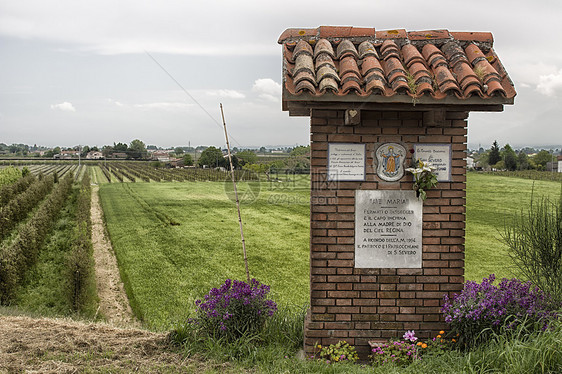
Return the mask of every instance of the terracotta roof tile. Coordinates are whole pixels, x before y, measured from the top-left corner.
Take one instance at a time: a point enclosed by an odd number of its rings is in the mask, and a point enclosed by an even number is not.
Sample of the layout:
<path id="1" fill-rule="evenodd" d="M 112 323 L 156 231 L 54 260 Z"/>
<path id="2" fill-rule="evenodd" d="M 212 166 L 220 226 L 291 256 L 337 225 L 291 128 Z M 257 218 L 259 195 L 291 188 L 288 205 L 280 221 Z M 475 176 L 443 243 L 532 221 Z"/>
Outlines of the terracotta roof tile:
<path id="1" fill-rule="evenodd" d="M 516 93 L 512 82 L 492 47 L 493 39 L 491 32 L 450 32 L 446 30 L 407 31 L 403 29 L 391 30 L 377 30 L 370 28 L 323 26 L 315 29 L 288 29 L 279 37 L 279 43 L 283 45 L 284 71 L 283 96 L 285 101 L 302 94 L 331 97 L 336 101 L 343 96 L 350 95 L 369 97 L 374 101 L 379 97 L 392 97 L 399 101 L 404 97 L 404 102 L 414 97 L 426 97 L 425 103 L 434 103 L 449 97 L 458 98 L 459 104 L 472 97 L 488 100 L 499 97 L 505 100 L 493 102 L 511 104 Z"/>
<path id="2" fill-rule="evenodd" d="M 386 60 L 387 59 L 391 57 L 394 57 L 399 58 L 400 56 L 400 52 L 398 46 L 394 40 L 387 40 L 382 43 L 381 49 L 380 47 L 381 53 L 381 57 Z"/>
<path id="3" fill-rule="evenodd" d="M 314 58 L 315 58 L 321 53 L 327 53 L 330 57 L 334 58 L 336 57 L 334 51 L 334 50 L 331 44 L 328 40 L 324 39 L 320 39 L 316 44 L 314 50 Z"/>
<path id="4" fill-rule="evenodd" d="M 406 39 L 408 38 L 406 30 L 402 29 L 394 29 L 396 30 L 392 30 L 376 31 L 375 34 L 376 39 Z"/>
<path id="5" fill-rule="evenodd" d="M 407 44 L 402 47 L 402 52 L 404 60 L 404 62 L 408 68 L 413 64 L 416 63 L 420 63 L 425 64 L 425 60 L 421 54 L 416 47 L 411 44 Z"/>
<path id="6" fill-rule="evenodd" d="M 359 56 L 357 50 L 354 45 L 349 39 L 345 39 L 337 46 L 336 57 L 341 60 L 345 57 L 350 55 L 356 58 L 356 60 Z"/>
<path id="7" fill-rule="evenodd" d="M 487 32 L 450 32 L 451 36 L 455 39 L 461 41 L 466 41 L 483 42 L 491 44 L 493 43 L 493 37 L 491 33 Z"/>
<path id="8" fill-rule="evenodd" d="M 363 59 L 367 57 L 368 56 L 373 56 L 377 58 L 379 57 L 377 52 L 372 42 L 368 41 L 365 41 L 360 44 L 358 48 L 359 54 L 359 58 Z"/>
<path id="9" fill-rule="evenodd" d="M 413 40 L 422 40 L 445 39 L 449 39 L 450 35 L 448 31 L 446 30 L 427 30 L 425 31 L 415 31 L 409 32 L 407 33 L 408 37 L 408 39 Z"/>

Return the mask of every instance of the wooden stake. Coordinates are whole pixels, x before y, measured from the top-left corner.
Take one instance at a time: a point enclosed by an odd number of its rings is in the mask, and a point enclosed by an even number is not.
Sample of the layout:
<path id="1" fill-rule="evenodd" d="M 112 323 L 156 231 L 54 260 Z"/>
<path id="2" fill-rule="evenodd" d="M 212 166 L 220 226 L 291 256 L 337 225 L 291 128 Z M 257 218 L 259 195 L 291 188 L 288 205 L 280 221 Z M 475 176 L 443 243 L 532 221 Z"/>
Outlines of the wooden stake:
<path id="1" fill-rule="evenodd" d="M 237 191 L 237 187 L 235 179 L 234 171 L 228 136 L 222 103 L 220 103 L 221 115 L 222 117 L 225 136 L 228 153 L 229 162 L 235 197 L 238 213 L 238 217 L 240 229 L 242 245 L 243 249 L 243 254 L 248 284 L 250 283 L 250 276 L 249 272 L 247 256 L 246 252 L 245 241 L 243 231 L 243 226 L 241 216 L 240 205 L 238 196 Z"/>

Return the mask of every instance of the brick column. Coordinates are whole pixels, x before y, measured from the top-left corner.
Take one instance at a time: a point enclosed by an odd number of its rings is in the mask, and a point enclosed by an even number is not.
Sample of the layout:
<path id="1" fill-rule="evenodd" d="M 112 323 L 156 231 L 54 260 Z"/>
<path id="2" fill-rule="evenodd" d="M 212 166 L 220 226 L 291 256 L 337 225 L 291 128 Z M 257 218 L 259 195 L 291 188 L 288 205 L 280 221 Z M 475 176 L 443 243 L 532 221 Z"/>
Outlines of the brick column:
<path id="1" fill-rule="evenodd" d="M 305 352 L 312 354 L 316 344 L 328 345 L 344 339 L 354 346 L 364 359 L 368 353 L 368 341 L 402 336 L 405 330 L 415 330 L 418 337 L 430 337 L 446 326 L 439 312 L 444 294 L 459 292 L 463 287 L 465 211 L 467 112 L 446 112 L 445 120 L 437 125 L 428 126 L 423 119 L 423 111 L 361 111 L 361 124 L 354 126 L 344 125 L 344 110 L 311 110 L 311 177 L 310 310 L 305 322 Z M 452 144 L 452 182 L 442 182 L 428 192 L 423 207 L 423 249 L 421 269 L 354 269 L 355 190 L 412 190 L 412 176 L 407 174 L 398 182 L 385 182 L 377 177 L 373 159 L 375 143 L 397 142 L 405 144 L 408 151 L 416 143 L 435 143 Z M 366 180 L 361 182 L 328 182 L 326 176 L 328 143 L 366 143 Z"/>

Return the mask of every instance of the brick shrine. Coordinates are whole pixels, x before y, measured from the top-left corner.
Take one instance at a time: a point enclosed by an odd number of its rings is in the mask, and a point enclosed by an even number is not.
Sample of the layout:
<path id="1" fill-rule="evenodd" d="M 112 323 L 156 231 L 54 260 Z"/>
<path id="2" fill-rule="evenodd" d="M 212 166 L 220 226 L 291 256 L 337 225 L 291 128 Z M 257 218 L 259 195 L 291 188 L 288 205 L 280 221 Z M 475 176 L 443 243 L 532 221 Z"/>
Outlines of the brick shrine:
<path id="1" fill-rule="evenodd" d="M 401 337 L 406 330 L 415 330 L 418 337 L 427 338 L 446 327 L 440 311 L 444 295 L 460 292 L 464 281 L 464 254 L 467 128 L 469 111 L 502 111 L 505 104 L 514 104 L 515 89 L 493 48 L 493 39 L 490 33 L 437 30 L 409 32 L 401 29 L 380 31 L 369 28 L 323 26 L 315 29 L 288 29 L 278 39 L 283 48 L 283 109 L 293 116 L 310 116 L 311 137 L 310 309 L 305 322 L 304 352 L 312 354 L 317 344 L 327 345 L 344 340 L 354 346 L 364 359 L 369 352 L 368 341 Z M 405 267 L 382 267 L 356 266 L 358 228 L 357 191 L 387 191 L 382 193 L 393 197 L 396 191 L 412 191 L 412 174 L 405 173 L 398 178 L 385 178 L 377 168 L 383 161 L 375 156 L 377 149 L 388 144 L 396 144 L 406 150 L 399 168 L 409 167 L 417 153 L 411 152 L 426 145 L 438 149 L 450 149 L 446 167 L 448 176 L 427 193 L 421 212 L 421 258 Z M 336 163 L 329 151 L 332 145 L 344 145 L 350 149 L 363 149 L 353 162 L 361 162 L 360 167 Z M 330 173 L 335 167 L 340 175 Z"/>

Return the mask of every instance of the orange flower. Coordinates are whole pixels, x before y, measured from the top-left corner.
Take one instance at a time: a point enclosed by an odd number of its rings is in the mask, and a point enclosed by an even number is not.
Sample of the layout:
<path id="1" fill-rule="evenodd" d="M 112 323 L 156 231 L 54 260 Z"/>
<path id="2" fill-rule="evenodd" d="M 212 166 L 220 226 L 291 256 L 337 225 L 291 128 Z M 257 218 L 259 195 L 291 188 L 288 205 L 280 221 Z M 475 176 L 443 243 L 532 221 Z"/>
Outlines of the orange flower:
<path id="1" fill-rule="evenodd" d="M 445 333 L 442 329 L 439 333 L 439 334 L 443 335 Z"/>
<path id="2" fill-rule="evenodd" d="M 438 339 L 442 337 L 441 335 L 437 335 L 436 339 L 437 337 Z"/>
<path id="3" fill-rule="evenodd" d="M 456 343 L 456 339 L 452 339 L 453 344 L 455 341 Z"/>
<path id="4" fill-rule="evenodd" d="M 419 346 L 423 344 L 421 341 L 418 341 L 417 346 Z"/>
<path id="5" fill-rule="evenodd" d="M 427 349 L 427 345 L 428 344 L 424 343 L 420 346 L 425 349 L 426 347 Z"/>

